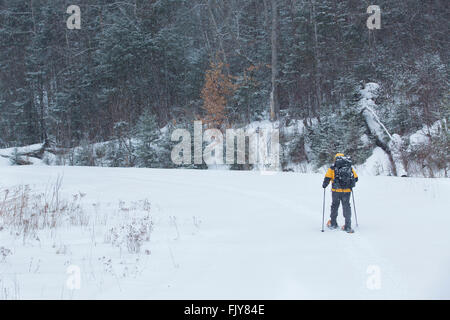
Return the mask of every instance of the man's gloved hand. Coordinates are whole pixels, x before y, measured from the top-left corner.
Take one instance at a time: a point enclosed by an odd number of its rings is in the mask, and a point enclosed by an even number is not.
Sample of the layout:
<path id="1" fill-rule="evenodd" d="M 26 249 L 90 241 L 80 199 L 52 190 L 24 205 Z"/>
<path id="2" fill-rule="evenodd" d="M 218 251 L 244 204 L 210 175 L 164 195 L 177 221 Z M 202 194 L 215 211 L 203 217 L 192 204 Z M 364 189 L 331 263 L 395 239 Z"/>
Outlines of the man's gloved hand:
<path id="1" fill-rule="evenodd" d="M 358 178 L 356 178 L 355 177 L 354 182 L 352 189 L 356 187 L 356 182 L 358 182 Z"/>
<path id="2" fill-rule="evenodd" d="M 324 181 L 322 185 L 323 188 L 326 188 L 328 185 L 328 183 Z"/>

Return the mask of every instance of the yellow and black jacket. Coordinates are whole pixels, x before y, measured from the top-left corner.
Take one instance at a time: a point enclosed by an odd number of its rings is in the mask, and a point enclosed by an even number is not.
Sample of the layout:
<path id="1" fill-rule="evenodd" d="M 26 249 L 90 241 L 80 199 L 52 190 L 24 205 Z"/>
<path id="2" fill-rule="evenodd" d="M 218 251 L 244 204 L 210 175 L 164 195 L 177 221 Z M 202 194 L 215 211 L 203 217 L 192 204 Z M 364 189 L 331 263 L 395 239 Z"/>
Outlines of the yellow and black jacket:
<path id="1" fill-rule="evenodd" d="M 327 170 L 323 183 L 323 188 L 326 188 L 331 180 L 332 184 L 332 191 L 335 192 L 351 192 L 351 190 L 350 188 L 346 189 L 336 188 L 334 183 L 335 175 L 334 165 Z M 358 180 L 358 176 L 353 168 L 352 169 L 353 175 L 355 179 L 355 182 L 359 181 Z"/>

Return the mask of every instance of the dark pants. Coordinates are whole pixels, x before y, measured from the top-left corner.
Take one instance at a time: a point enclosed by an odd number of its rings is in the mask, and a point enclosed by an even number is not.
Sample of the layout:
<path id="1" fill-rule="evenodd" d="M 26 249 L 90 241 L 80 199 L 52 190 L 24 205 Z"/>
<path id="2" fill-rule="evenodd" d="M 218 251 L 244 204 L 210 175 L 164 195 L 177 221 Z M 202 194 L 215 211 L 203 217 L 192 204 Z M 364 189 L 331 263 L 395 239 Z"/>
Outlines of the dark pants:
<path id="1" fill-rule="evenodd" d="M 332 192 L 332 196 L 331 215 L 330 214 L 332 224 L 336 224 L 336 220 L 338 215 L 338 210 L 340 203 L 341 201 L 342 203 L 343 209 L 343 213 L 345 220 L 345 224 L 347 227 L 351 227 L 351 212 L 350 199 L 351 193 L 349 192 Z"/>

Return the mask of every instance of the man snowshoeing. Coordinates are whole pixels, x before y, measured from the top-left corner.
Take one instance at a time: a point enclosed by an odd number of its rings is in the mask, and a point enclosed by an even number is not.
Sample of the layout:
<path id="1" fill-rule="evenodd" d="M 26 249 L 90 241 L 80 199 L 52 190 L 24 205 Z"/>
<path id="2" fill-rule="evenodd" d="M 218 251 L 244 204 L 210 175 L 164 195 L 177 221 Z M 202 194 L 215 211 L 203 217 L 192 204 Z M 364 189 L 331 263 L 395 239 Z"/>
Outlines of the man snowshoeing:
<path id="1" fill-rule="evenodd" d="M 352 167 L 352 163 L 350 158 L 346 157 L 341 153 L 337 153 L 334 158 L 334 163 L 327 171 L 323 183 L 323 188 L 326 188 L 331 180 L 332 184 L 332 200 L 330 220 L 328 221 L 327 226 L 332 229 L 338 228 L 337 219 L 339 206 L 342 201 L 343 213 L 345 220 L 345 224 L 342 229 L 347 232 L 352 233 L 354 232 L 351 226 L 351 215 L 350 196 L 353 188 L 358 180 L 358 177 L 355 171 Z"/>

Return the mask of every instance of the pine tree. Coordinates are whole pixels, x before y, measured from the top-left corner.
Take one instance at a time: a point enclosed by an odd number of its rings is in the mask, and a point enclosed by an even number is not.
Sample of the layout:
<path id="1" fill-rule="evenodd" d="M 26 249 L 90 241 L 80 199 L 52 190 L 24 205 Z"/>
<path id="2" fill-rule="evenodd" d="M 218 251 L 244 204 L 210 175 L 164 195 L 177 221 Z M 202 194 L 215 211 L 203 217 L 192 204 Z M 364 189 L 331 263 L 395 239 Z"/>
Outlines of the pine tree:
<path id="1" fill-rule="evenodd" d="M 138 140 L 136 149 L 137 159 L 137 164 L 142 167 L 158 167 L 158 148 L 156 143 L 160 137 L 160 130 L 159 130 L 155 115 L 150 113 L 149 111 L 145 111 L 138 121 L 136 128 L 136 137 Z"/>

